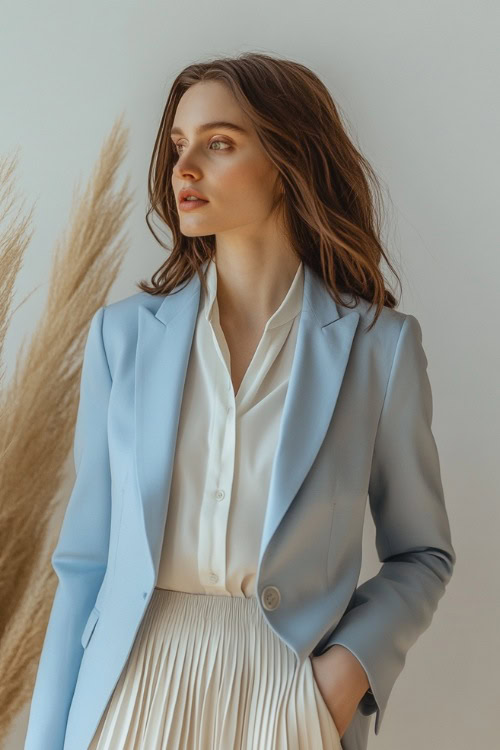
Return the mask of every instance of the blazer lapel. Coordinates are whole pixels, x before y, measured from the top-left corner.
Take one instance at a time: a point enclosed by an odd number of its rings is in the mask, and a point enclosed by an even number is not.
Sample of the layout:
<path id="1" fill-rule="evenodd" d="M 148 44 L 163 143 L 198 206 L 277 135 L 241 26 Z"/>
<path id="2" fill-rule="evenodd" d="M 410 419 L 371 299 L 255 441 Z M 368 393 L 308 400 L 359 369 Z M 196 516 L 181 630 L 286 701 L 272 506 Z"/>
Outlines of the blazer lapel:
<path id="1" fill-rule="evenodd" d="M 184 287 L 164 299 L 156 313 L 141 304 L 138 308 L 138 334 L 135 369 L 135 451 L 139 496 L 152 571 L 156 580 L 167 513 L 177 433 L 186 374 L 199 306 L 201 286 L 196 274 Z M 324 439 L 334 411 L 359 319 L 359 313 L 353 310 L 340 317 L 337 307 L 321 280 L 304 264 L 304 294 L 295 350 L 271 475 L 268 499 L 259 556 L 259 566 L 270 542 L 311 467 Z"/>
<path id="2" fill-rule="evenodd" d="M 354 309 L 341 317 L 335 303 L 322 281 L 305 264 L 304 295 L 295 348 L 270 481 L 269 492 L 259 557 L 259 567 L 272 538 L 301 486 L 321 447 L 333 415 L 360 316 Z"/>
<path id="3" fill-rule="evenodd" d="M 138 332 L 135 367 L 135 452 L 138 486 L 144 523 L 144 529 L 149 549 L 151 566 L 156 579 L 167 512 L 177 433 L 186 374 L 198 310 L 200 295 L 200 282 L 197 274 L 181 289 L 174 294 L 167 295 L 155 313 L 144 306 L 138 307 Z"/>

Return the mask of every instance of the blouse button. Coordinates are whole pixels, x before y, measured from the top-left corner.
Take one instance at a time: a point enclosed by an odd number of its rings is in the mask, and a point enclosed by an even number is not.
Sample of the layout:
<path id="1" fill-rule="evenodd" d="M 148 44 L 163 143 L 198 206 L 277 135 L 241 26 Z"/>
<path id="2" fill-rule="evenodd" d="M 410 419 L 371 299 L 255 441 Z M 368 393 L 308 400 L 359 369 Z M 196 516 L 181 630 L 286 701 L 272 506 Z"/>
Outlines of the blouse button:
<path id="1" fill-rule="evenodd" d="M 223 490 L 219 490 L 216 492 L 216 496 L 219 501 L 223 499 L 225 497 L 225 493 Z"/>
<path id="2" fill-rule="evenodd" d="M 208 575 L 210 582 L 215 583 L 217 582 L 219 577 L 218 576 L 216 573 L 212 572 Z"/>

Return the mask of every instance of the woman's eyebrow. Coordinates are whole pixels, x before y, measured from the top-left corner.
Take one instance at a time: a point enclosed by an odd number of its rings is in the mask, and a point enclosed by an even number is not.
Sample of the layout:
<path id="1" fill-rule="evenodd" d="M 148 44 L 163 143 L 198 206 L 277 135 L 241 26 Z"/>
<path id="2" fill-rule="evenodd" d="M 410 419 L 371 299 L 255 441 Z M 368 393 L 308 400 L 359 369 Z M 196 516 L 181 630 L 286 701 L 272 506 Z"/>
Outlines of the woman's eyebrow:
<path id="1" fill-rule="evenodd" d="M 197 127 L 195 132 L 198 134 L 207 130 L 218 128 L 222 128 L 230 130 L 243 134 L 248 134 L 247 130 L 241 126 L 231 122 L 220 120 L 222 121 L 213 121 L 205 123 Z M 183 133 L 182 129 L 178 127 L 172 127 L 171 134 L 177 134 L 182 135 Z"/>

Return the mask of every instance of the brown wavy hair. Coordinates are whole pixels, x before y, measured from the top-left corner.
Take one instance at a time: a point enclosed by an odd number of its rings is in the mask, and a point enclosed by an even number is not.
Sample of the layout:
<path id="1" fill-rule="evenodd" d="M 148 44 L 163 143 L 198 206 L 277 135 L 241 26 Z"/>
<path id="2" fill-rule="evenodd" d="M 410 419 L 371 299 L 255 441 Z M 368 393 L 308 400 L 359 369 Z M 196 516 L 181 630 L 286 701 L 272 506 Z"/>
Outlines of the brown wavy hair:
<path id="1" fill-rule="evenodd" d="M 136 284 L 141 291 L 156 295 L 166 295 L 197 272 L 204 289 L 206 285 L 201 265 L 215 256 L 216 235 L 189 237 L 181 233 L 171 177 L 177 156 L 170 132 L 179 100 L 188 88 L 198 82 L 215 80 L 226 84 L 242 109 L 249 117 L 268 156 L 279 172 L 278 180 L 281 190 L 276 207 L 282 211 L 285 230 L 298 257 L 321 277 L 336 302 L 348 307 L 355 307 L 361 297 L 377 307 L 370 327 L 374 325 L 383 307 L 397 307 L 396 299 L 386 287 L 380 264 L 383 257 L 401 286 L 401 282 L 382 245 L 380 234 L 382 199 L 380 185 L 374 170 L 349 138 L 331 94 L 315 73 L 300 63 L 260 53 L 252 52 L 190 64 L 179 73 L 173 83 L 164 110 L 154 146 L 148 177 L 149 204 L 146 216 L 148 227 L 161 246 L 170 251 L 169 257 L 153 275 L 150 286 L 144 279 Z M 167 247 L 155 233 L 149 220 L 154 211 L 172 231 L 173 247 Z M 353 297 L 351 305 L 341 294 Z"/>

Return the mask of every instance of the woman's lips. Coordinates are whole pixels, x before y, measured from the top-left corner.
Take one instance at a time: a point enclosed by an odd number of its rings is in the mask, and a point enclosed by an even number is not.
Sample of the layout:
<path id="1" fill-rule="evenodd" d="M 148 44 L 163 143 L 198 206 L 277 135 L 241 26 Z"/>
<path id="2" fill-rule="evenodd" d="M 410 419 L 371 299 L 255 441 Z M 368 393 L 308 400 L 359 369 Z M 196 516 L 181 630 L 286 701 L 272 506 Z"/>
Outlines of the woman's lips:
<path id="1" fill-rule="evenodd" d="M 210 201 L 201 200 L 200 198 L 196 200 L 181 200 L 179 204 L 180 210 L 186 211 L 190 211 L 203 206 Z"/>

